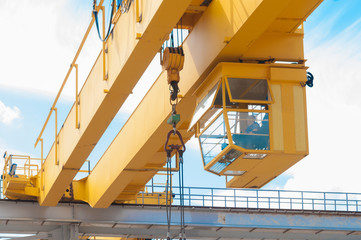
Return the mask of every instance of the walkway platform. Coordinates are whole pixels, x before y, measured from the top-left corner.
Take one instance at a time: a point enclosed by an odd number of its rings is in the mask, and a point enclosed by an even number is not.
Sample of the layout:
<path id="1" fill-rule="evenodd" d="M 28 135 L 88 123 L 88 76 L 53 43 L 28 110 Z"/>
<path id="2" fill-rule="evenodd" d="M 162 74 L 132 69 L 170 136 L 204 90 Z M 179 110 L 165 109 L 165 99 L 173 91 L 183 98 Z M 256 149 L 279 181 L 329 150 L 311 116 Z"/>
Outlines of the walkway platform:
<path id="1" fill-rule="evenodd" d="M 227 208 L 217 207 L 213 208 L 207 207 L 186 207 L 185 212 L 186 234 L 188 239 L 202 238 L 207 239 L 326 239 L 334 240 L 339 239 L 361 239 L 361 213 L 340 211 L 296 210 L 263 209 Z M 24 233 L 35 234 L 35 236 L 21 239 L 35 239 L 39 237 L 46 239 L 65 239 L 63 235 L 55 234 L 59 232 L 64 234 L 64 228 L 69 229 L 75 234 L 88 236 L 90 235 L 151 238 L 162 238 L 166 236 L 167 221 L 164 207 L 160 206 L 132 205 L 113 205 L 106 209 L 93 209 L 86 204 L 62 203 L 55 207 L 42 207 L 36 202 L 18 202 L 6 200 L 0 200 L 0 233 Z M 178 235 L 180 218 L 178 207 L 174 206 L 172 210 L 172 234 L 175 239 Z"/>

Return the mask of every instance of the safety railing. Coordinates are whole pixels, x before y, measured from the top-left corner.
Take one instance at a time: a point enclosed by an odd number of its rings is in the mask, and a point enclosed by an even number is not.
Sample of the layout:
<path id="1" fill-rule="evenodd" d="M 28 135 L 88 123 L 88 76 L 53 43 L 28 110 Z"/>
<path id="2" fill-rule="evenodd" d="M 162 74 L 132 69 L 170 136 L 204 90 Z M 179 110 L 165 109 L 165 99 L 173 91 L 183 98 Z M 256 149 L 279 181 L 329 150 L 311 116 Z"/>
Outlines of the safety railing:
<path id="1" fill-rule="evenodd" d="M 295 210 L 333 211 L 340 211 L 361 212 L 361 193 L 326 192 L 302 191 L 274 190 L 237 189 L 216 188 L 184 187 L 184 202 L 185 206 L 233 208 L 258 209 L 272 209 Z M 149 202 L 154 202 L 154 197 L 159 199 L 158 204 L 162 204 L 162 196 L 152 195 L 148 192 L 144 192 L 138 199 L 137 204 L 143 204 Z M 179 205 L 180 196 L 178 187 L 173 187 L 173 205 Z M 164 190 L 164 187 L 152 186 L 147 187 L 158 194 Z M 147 201 L 152 197 L 153 201 Z"/>
<path id="2" fill-rule="evenodd" d="M 57 155 L 58 157 L 57 149 L 58 145 L 57 116 L 57 110 L 56 106 L 59 99 L 65 86 L 72 71 L 75 67 L 75 73 L 76 77 L 75 84 L 75 101 L 76 115 L 75 128 L 80 128 L 79 118 L 78 113 L 79 115 L 79 104 L 78 81 L 78 67 L 77 60 L 89 35 L 95 21 L 93 16 L 92 19 L 88 27 L 84 36 L 69 68 L 61 86 L 59 90 L 51 107 L 47 117 L 43 126 L 35 142 L 34 146 L 35 148 L 40 141 L 41 143 L 41 159 L 44 160 L 43 153 L 43 140 L 42 136 L 53 113 L 55 113 L 55 163 L 58 164 Z M 96 10 L 102 10 L 104 15 L 104 8 L 102 5 L 105 0 L 100 0 Z M 103 43 L 103 56 L 105 52 L 105 43 Z M 105 34 L 104 31 L 104 16 L 103 19 L 103 35 Z"/>
<path id="3" fill-rule="evenodd" d="M 8 174 L 11 175 L 23 175 L 28 177 L 29 178 L 33 176 L 35 176 L 39 173 L 41 164 L 41 159 L 39 158 L 30 158 L 30 156 L 22 155 L 7 155 L 5 158 L 5 162 L 4 166 L 3 173 L 2 173 L 4 176 Z"/>

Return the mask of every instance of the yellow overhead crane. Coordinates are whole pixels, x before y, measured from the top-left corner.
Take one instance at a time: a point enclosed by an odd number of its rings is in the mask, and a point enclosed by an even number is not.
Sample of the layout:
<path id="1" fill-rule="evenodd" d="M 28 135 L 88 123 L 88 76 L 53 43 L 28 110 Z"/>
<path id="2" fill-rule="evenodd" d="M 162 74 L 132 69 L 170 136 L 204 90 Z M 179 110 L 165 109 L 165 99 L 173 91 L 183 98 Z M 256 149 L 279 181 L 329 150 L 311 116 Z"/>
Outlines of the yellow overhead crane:
<path id="1" fill-rule="evenodd" d="M 167 39 L 172 29 L 180 26 L 189 30 L 189 34 L 181 45 L 184 53 L 184 63 L 180 75 L 179 88 L 181 97 L 177 105 L 177 112 L 182 116 L 177 128 L 186 143 L 194 134 L 199 139 L 205 170 L 227 177 L 227 187 L 260 188 L 308 154 L 308 145 L 305 88 L 307 77 L 303 47 L 303 22 L 323 0 L 161 0 L 134 0 L 125 14 L 120 8 L 113 17 L 114 27 L 80 92 L 75 88 L 76 99 L 61 129 L 55 133 L 55 141 L 47 156 L 43 157 L 42 142 L 42 134 L 51 115 L 57 115 L 56 102 L 72 70 L 79 68 L 76 61 L 83 44 L 94 22 L 93 18 L 35 145 L 41 142 L 41 159 L 19 156 L 24 162 L 22 167 L 13 164 L 15 156 L 7 154 L 3 176 L 3 194 L 10 199 L 37 199 L 42 206 L 55 206 L 64 195 L 74 200 L 88 202 L 92 207 L 105 208 L 115 201 L 121 202 L 135 200 L 138 192 L 143 190 L 147 182 L 159 171 L 164 170 L 167 155 L 164 149 L 164 139 L 171 127 L 166 123 L 172 113 L 172 107 L 169 103 L 168 71 L 163 71 L 91 172 L 88 177 L 77 181 L 73 180 L 75 176 L 153 58 Z M 102 0 L 96 10 L 101 10 Z"/>

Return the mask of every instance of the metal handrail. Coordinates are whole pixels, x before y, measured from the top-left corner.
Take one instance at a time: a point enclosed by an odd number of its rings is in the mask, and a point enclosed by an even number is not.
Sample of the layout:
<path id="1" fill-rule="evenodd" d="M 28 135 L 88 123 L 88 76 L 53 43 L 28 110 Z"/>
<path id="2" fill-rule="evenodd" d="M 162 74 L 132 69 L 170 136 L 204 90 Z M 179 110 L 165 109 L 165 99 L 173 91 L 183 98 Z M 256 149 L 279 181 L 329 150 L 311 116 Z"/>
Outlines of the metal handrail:
<path id="1" fill-rule="evenodd" d="M 217 188 L 185 187 L 184 196 L 184 201 L 186 206 L 196 207 L 212 207 L 235 208 L 258 209 L 272 209 L 295 210 L 334 211 L 361 212 L 361 193 L 331 192 L 301 191 L 279 190 L 238 189 Z M 173 204 L 178 206 L 180 202 L 179 187 L 173 187 Z M 157 196 L 149 194 L 149 192 L 140 193 L 143 204 L 148 199 L 153 199 Z M 152 193 L 162 194 L 165 189 L 157 186 L 150 186 L 147 188 L 152 189 Z M 159 205 L 165 204 L 159 201 L 158 202 Z"/>
<path id="2" fill-rule="evenodd" d="M 77 66 L 76 62 L 86 40 L 95 21 L 94 17 L 92 17 L 92 19 L 82 40 L 73 60 L 71 64 L 63 82 L 58 92 L 54 101 L 47 117 L 38 137 L 35 142 L 34 147 L 36 147 L 38 143 L 43 138 L 41 138 L 43 133 L 52 114 L 52 113 L 55 109 L 55 107 L 65 85 L 73 69 L 75 66 L 77 71 Z M 104 0 L 100 0 L 100 2 L 98 6 L 102 6 Z"/>
<path id="3" fill-rule="evenodd" d="M 186 206 L 195 207 L 209 207 L 253 209 L 271 209 L 294 210 L 302 210 L 342 212 L 361 212 L 361 193 L 333 192 L 300 191 L 280 190 L 235 189 L 217 188 L 189 187 L 185 187 L 184 196 L 184 202 Z M 163 195 L 164 195 L 164 186 L 154 186 L 147 186 L 147 192 L 142 192 L 137 196 L 140 201 L 136 204 L 146 204 L 150 200 L 156 200 L 159 206 L 165 204 Z M 173 205 L 179 205 L 180 202 L 179 187 L 172 187 L 173 200 Z M 4 198 L 2 191 L 2 179 L 0 179 L 0 199 Z"/>

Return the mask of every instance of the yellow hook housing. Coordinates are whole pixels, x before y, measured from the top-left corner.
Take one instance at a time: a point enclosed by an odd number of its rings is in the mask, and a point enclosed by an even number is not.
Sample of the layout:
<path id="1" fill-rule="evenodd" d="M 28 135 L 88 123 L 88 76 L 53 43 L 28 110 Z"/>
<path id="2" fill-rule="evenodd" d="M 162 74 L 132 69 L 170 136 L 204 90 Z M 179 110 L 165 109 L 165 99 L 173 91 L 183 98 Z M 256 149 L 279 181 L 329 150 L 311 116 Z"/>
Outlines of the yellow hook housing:
<path id="1" fill-rule="evenodd" d="M 163 58 L 163 70 L 167 70 L 168 78 L 168 85 L 172 82 L 179 82 L 180 78 L 179 73 L 183 68 L 184 62 L 184 53 L 182 47 L 175 47 L 177 48 L 172 47 L 168 47 L 164 49 Z"/>

